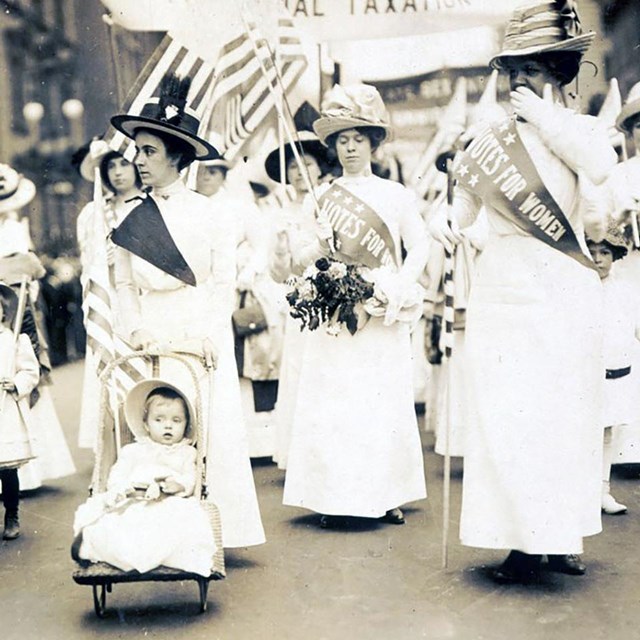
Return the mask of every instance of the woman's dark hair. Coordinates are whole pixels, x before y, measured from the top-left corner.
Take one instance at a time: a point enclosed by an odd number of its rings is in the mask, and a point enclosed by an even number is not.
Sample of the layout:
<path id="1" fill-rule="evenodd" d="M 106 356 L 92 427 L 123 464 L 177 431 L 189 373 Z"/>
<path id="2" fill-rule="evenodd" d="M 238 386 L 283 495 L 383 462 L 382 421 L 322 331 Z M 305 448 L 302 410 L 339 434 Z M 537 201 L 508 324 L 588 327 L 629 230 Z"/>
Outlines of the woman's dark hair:
<path id="1" fill-rule="evenodd" d="M 573 81 L 578 74 L 582 57 L 581 53 L 573 51 L 561 51 L 557 52 L 542 53 L 531 57 L 547 67 L 552 75 L 558 80 L 561 85 L 566 85 Z"/>
<path id="2" fill-rule="evenodd" d="M 384 128 L 375 126 L 354 126 L 356 127 L 351 127 L 369 138 L 372 152 L 375 152 L 383 142 L 386 136 L 386 132 Z M 325 142 L 329 150 L 328 156 L 330 160 L 334 160 L 337 156 L 336 147 L 337 140 L 342 131 L 340 131 L 330 135 L 326 138 Z"/>
<path id="3" fill-rule="evenodd" d="M 165 146 L 167 156 L 172 159 L 177 159 L 177 167 L 180 172 L 195 160 L 195 149 L 188 143 L 180 138 L 165 132 L 150 128 L 144 127 L 137 127 L 134 132 L 134 137 L 139 133 L 143 132 L 152 135 L 161 139 Z"/>
<path id="4" fill-rule="evenodd" d="M 123 158 L 122 154 L 115 151 L 110 151 L 101 160 L 99 169 L 102 181 L 105 186 L 114 193 L 117 193 L 111 182 L 108 175 L 109 162 L 114 159 L 119 158 Z M 135 175 L 135 184 L 138 189 L 142 189 L 142 183 L 136 165 L 131 162 Z"/>

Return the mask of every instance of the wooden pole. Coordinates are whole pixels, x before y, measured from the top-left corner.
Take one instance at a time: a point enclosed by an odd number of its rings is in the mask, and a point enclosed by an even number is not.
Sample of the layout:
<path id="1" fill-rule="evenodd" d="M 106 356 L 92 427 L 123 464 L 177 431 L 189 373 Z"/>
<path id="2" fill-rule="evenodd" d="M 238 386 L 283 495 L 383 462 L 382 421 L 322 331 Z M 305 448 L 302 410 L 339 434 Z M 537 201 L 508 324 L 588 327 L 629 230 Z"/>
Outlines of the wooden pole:
<path id="1" fill-rule="evenodd" d="M 444 272 L 444 293 L 445 297 L 444 314 L 444 356 L 443 365 L 446 369 L 442 382 L 446 385 L 445 392 L 445 409 L 446 413 L 445 432 L 445 450 L 443 476 L 443 494 L 442 559 L 442 568 L 446 569 L 448 565 L 448 543 L 450 519 L 450 487 L 451 463 L 449 447 L 451 424 L 451 387 L 452 381 L 450 360 L 452 355 L 453 343 L 453 326 L 455 317 L 454 298 L 454 284 L 453 277 L 454 265 L 453 261 L 454 253 L 445 249 Z M 454 179 L 451 159 L 447 159 L 447 189 L 448 223 L 451 227 L 451 207 L 453 200 Z"/>

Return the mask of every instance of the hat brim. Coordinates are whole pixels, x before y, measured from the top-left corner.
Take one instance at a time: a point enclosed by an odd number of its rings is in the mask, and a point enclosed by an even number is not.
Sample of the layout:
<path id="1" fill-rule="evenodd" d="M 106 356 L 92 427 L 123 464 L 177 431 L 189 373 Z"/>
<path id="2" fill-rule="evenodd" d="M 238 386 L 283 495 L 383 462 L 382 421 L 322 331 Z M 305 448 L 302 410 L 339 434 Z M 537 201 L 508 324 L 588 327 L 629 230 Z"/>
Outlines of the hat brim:
<path id="1" fill-rule="evenodd" d="M 327 147 L 318 139 L 312 140 L 302 140 L 297 143 L 298 151 L 302 150 L 301 155 L 308 155 L 313 157 L 320 163 L 328 163 L 327 152 Z M 277 183 L 281 182 L 280 159 L 280 148 L 277 147 L 269 153 L 265 160 L 265 170 L 270 179 Z M 284 147 L 285 153 L 284 163 L 286 168 L 294 154 L 291 145 L 288 144 Z M 287 185 L 289 181 L 285 174 L 285 178 Z"/>
<path id="2" fill-rule="evenodd" d="M 16 192 L 12 195 L 4 200 L 0 200 L 0 214 L 10 212 L 17 211 L 21 209 L 32 201 L 36 194 L 36 188 L 34 183 L 27 178 L 21 177 Z"/>
<path id="3" fill-rule="evenodd" d="M 148 437 L 148 433 L 144 425 L 143 416 L 145 403 L 149 394 L 156 389 L 162 387 L 166 387 L 178 393 L 185 400 L 189 414 L 189 423 L 184 435 L 195 443 L 197 434 L 196 422 L 197 417 L 192 404 L 186 394 L 174 385 L 164 380 L 153 378 L 138 382 L 128 393 L 124 405 L 124 412 L 127 425 L 130 430 L 136 438 L 141 438 Z"/>
<path id="4" fill-rule="evenodd" d="M 8 308 L 4 314 L 3 322 L 8 325 L 13 329 L 14 322 L 16 317 L 19 301 L 16 291 L 9 285 L 3 282 L 0 282 L 0 298 L 6 299 L 8 304 Z"/>
<path id="5" fill-rule="evenodd" d="M 214 146 L 199 137 L 175 126 L 168 123 L 159 123 L 157 120 L 140 116 L 126 115 L 116 115 L 111 118 L 111 124 L 119 131 L 128 137 L 134 139 L 136 130 L 143 127 L 149 129 L 165 133 L 178 138 L 189 144 L 194 150 L 196 160 L 211 160 L 219 158 L 220 154 Z"/>
<path id="6" fill-rule="evenodd" d="M 374 123 L 364 120 L 356 118 L 338 116 L 336 117 L 322 117 L 313 122 L 313 129 L 320 140 L 326 147 L 326 139 L 333 134 L 351 129 L 364 127 L 381 129 L 384 133 L 381 143 L 389 140 L 391 133 L 391 128 L 389 124 Z"/>
<path id="7" fill-rule="evenodd" d="M 640 99 L 628 103 L 623 106 L 616 120 L 616 128 L 620 131 L 627 134 L 631 134 L 630 121 L 632 118 L 640 113 Z"/>
<path id="8" fill-rule="evenodd" d="M 555 52 L 570 51 L 577 52 L 582 54 L 586 52 L 594 40 L 596 35 L 594 31 L 551 44 L 543 45 L 535 45 L 519 49 L 503 50 L 491 59 L 489 64 L 492 68 L 499 69 L 504 69 L 506 59 L 531 56 L 539 54 Z"/>

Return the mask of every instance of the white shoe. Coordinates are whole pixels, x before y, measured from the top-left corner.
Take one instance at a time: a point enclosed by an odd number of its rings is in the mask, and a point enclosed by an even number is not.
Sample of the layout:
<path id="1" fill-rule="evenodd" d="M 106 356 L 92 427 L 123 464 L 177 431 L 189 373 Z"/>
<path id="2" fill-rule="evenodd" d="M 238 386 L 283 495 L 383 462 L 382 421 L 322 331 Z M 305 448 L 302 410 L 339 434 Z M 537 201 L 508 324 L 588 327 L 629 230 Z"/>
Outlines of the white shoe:
<path id="1" fill-rule="evenodd" d="M 607 493 L 602 496 L 602 511 L 609 515 L 617 515 L 622 514 L 627 512 L 627 506 L 617 502 L 611 494 Z"/>

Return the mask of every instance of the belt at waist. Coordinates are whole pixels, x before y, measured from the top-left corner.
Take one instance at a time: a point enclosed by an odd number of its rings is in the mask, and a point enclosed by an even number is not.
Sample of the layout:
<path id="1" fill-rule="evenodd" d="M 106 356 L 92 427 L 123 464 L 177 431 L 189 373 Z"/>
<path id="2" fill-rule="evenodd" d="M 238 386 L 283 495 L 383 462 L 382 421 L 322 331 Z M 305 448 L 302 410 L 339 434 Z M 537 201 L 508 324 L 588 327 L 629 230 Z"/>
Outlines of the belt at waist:
<path id="1" fill-rule="evenodd" d="M 618 369 L 607 369 L 605 377 L 607 379 L 615 379 L 619 378 L 624 377 L 630 374 L 631 370 L 631 366 Z"/>

